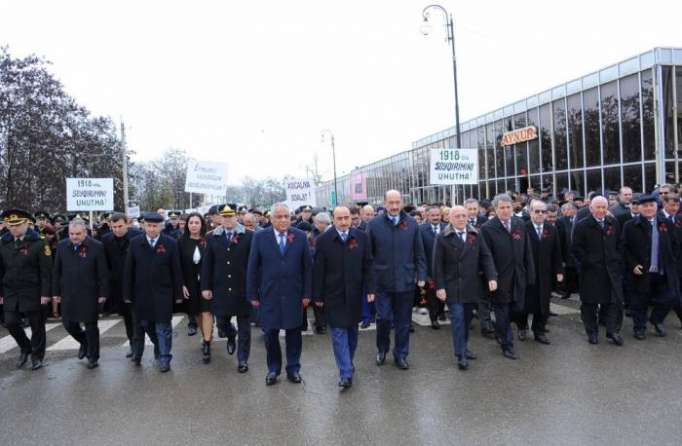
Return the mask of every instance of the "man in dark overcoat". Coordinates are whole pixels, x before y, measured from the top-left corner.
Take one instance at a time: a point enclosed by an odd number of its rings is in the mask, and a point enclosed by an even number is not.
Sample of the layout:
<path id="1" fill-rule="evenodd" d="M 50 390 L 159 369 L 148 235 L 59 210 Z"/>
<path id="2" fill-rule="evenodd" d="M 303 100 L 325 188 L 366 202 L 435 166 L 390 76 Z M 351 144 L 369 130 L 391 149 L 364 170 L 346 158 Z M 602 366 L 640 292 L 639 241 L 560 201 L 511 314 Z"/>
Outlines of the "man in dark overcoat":
<path id="1" fill-rule="evenodd" d="M 436 291 L 433 271 L 432 270 L 432 263 L 435 240 L 438 235 L 446 226 L 442 221 L 442 214 L 439 206 L 431 206 L 427 212 L 427 221 L 419 226 L 421 233 L 427 269 L 427 278 L 425 288 L 431 326 L 434 330 L 440 328 L 439 318 L 444 318 L 444 303 L 436 297 Z"/>
<path id="2" fill-rule="evenodd" d="M 123 286 L 124 266 L 130 242 L 133 238 L 143 235 L 142 231 L 129 226 L 126 215 L 121 213 L 113 213 L 110 219 L 110 231 L 101 238 L 109 271 L 109 295 L 105 307 L 111 312 L 119 314 L 123 318 L 126 334 L 130 348 L 125 357 L 131 358 L 133 354 L 132 348 L 134 331 L 132 305 L 124 302 L 123 295 Z"/>
<path id="3" fill-rule="evenodd" d="M 657 336 L 662 337 L 666 335 L 663 323 L 664 319 L 679 297 L 679 288 L 678 265 L 680 250 L 673 223 L 662 214 L 658 215 L 656 196 L 648 195 L 640 196 L 640 214 L 635 218 L 627 222 L 623 228 L 622 243 L 625 265 L 625 272 L 629 277 L 633 292 L 630 307 L 633 319 L 634 338 L 641 340 L 645 339 L 646 335 L 647 320 L 651 323 Z M 648 319 L 649 306 L 653 307 Z"/>
<path id="4" fill-rule="evenodd" d="M 300 360 L 302 349 L 302 335 L 301 331 L 303 315 L 302 309 L 311 302 L 312 282 L 312 259 L 306 235 L 302 230 L 291 227 L 290 212 L 286 204 L 276 204 L 272 213 L 272 227 L 254 234 L 247 272 L 247 297 L 260 313 L 260 324 L 265 333 L 268 372 L 266 376 L 266 385 L 276 384 L 282 368 L 282 355 L 279 340 L 279 333 L 281 329 L 285 330 L 287 379 L 294 383 L 301 383 Z"/>
<path id="5" fill-rule="evenodd" d="M 367 236 L 363 231 L 351 227 L 350 209 L 342 206 L 335 209 L 333 213 L 333 226 L 317 238 L 314 260 L 313 277 L 313 293 L 315 305 L 324 307 L 331 333 L 334 354 L 340 374 L 339 386 L 344 390 L 351 387 L 354 371 L 353 361 L 358 339 L 358 325 L 362 318 L 362 302 L 366 293 L 370 301 L 374 301 L 374 286 L 372 280 L 372 260 Z"/>
<path id="6" fill-rule="evenodd" d="M 524 219 L 513 216 L 512 199 L 508 194 L 499 194 L 493 200 L 496 216 L 481 227 L 481 232 L 494 259 L 498 277 L 498 286 L 496 291 L 491 294 L 491 300 L 495 318 L 496 335 L 504 356 L 509 359 L 517 359 L 513 346 L 513 334 L 510 320 L 523 310 L 527 285 L 534 283 L 535 275 L 535 268 L 530 247 L 530 243 L 526 233 Z"/>
<path id="7" fill-rule="evenodd" d="M 218 211 L 222 218 L 222 226 L 215 228 L 207 238 L 207 245 L 202 262 L 201 282 L 202 298 L 211 300 L 211 310 L 218 323 L 227 334 L 227 351 L 231 356 L 237 347 L 238 373 L 248 372 L 248 360 L 250 355 L 251 337 L 250 317 L 251 305 L 246 294 L 246 283 L 248 262 L 254 232 L 247 230 L 238 223 L 235 210 L 226 204 Z M 229 320 L 236 315 L 238 328 L 236 333 Z M 238 337 L 238 347 L 234 343 Z"/>
<path id="8" fill-rule="evenodd" d="M 468 348 L 469 328 L 473 313 L 484 290 L 481 286 L 483 277 L 486 283 L 487 291 L 495 291 L 497 287 L 497 274 L 491 254 L 484 239 L 474 227 L 467 223 L 467 210 L 461 206 L 454 206 L 449 213 L 449 224 L 437 238 L 434 250 L 433 267 L 437 298 L 447 302 L 451 313 L 453 346 L 460 370 L 466 370 L 469 366 L 468 361 L 477 358 Z"/>
<path id="9" fill-rule="evenodd" d="M 575 222 L 573 234 L 572 253 L 575 258 L 579 273 L 579 289 L 581 301 L 581 316 L 590 344 L 597 344 L 599 331 L 598 314 L 600 304 L 604 309 L 607 337 L 615 345 L 622 346 L 623 340 L 620 331 L 622 325 L 623 289 L 623 274 L 624 266 L 620 240 L 620 228 L 616 219 L 608 214 L 608 200 L 601 196 L 596 196 L 590 202 L 591 215 Z"/>
<path id="10" fill-rule="evenodd" d="M 151 212 L 144 215 L 144 225 L 145 235 L 131 239 L 125 266 L 124 279 L 124 300 L 132 303 L 135 317 L 135 326 L 133 363 L 140 366 L 144 348 L 144 335 L 148 335 L 155 347 L 155 356 L 158 351 L 158 365 L 161 372 L 170 371 L 172 340 L 172 329 L 171 324 L 173 304 L 182 302 L 182 293 L 183 279 L 177 242 L 173 237 L 161 234 L 163 218 L 159 213 Z"/>
<path id="11" fill-rule="evenodd" d="M 395 365 L 402 370 L 407 370 L 409 366 L 407 359 L 409 351 L 409 334 L 415 290 L 415 283 L 419 288 L 425 285 L 427 270 L 423 244 L 417 222 L 402 209 L 402 196 L 398 190 L 390 190 L 385 193 L 384 202 L 385 211 L 372 219 L 368 225 L 368 233 L 371 246 L 376 294 L 375 303 L 377 314 L 377 365 L 383 365 L 390 348 L 390 328 L 395 327 L 395 345 L 393 350 Z"/>
<path id="12" fill-rule="evenodd" d="M 549 344 L 545 329 L 550 310 L 551 293 L 555 282 L 560 283 L 564 281 L 560 240 L 556 227 L 546 222 L 547 210 L 547 204 L 539 200 L 532 200 L 530 204 L 530 219 L 526 224 L 526 232 L 529 239 L 535 267 L 535 278 L 532 285 L 527 286 L 524 309 L 517 319 L 519 340 L 523 341 L 527 340 L 528 316 L 533 314 L 532 330 L 536 341 L 542 344 Z"/>
<path id="13" fill-rule="evenodd" d="M 58 243 L 52 278 L 52 288 L 53 298 L 57 303 L 61 303 L 62 322 L 66 330 L 81 345 L 77 356 L 80 360 L 87 356 L 88 361 L 87 368 L 92 369 L 98 366 L 100 340 L 97 322 L 99 313 L 109 294 L 109 275 L 102 243 L 87 235 L 87 228 L 84 220 L 76 218 L 69 223 L 69 238 Z M 82 322 L 85 327 L 85 332 L 81 327 Z"/>

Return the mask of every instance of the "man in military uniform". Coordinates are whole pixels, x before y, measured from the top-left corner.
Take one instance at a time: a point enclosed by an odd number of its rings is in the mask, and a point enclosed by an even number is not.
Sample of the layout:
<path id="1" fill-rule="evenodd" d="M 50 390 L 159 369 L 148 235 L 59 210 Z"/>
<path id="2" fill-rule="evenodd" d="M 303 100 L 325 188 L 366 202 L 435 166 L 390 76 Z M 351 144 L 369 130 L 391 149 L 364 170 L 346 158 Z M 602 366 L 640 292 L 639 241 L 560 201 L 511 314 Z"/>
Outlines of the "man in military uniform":
<path id="1" fill-rule="evenodd" d="M 254 232 L 246 230 L 238 224 L 235 211 L 226 204 L 219 212 L 223 219 L 222 226 L 215 228 L 207 239 L 207 246 L 202 264 L 201 279 L 202 298 L 211 301 L 211 309 L 219 326 L 228 335 L 227 351 L 231 356 L 236 349 L 235 341 L 238 335 L 238 347 L 237 352 L 239 373 L 246 373 L 248 369 L 248 362 L 250 351 L 250 319 L 251 305 L 246 296 L 246 274 L 251 246 L 251 242 Z M 236 331 L 230 322 L 232 315 L 237 317 L 238 328 Z"/>
<path id="2" fill-rule="evenodd" d="M 173 210 L 168 212 L 169 219 L 164 229 L 163 230 L 163 234 L 167 235 L 177 240 L 180 237 L 181 233 L 179 226 L 179 219 L 182 212 Z"/>
<path id="3" fill-rule="evenodd" d="M 19 369 L 26 364 L 30 353 L 33 371 L 39 369 L 43 366 L 46 343 L 45 316 L 45 307 L 50 301 L 50 286 L 52 262 L 51 257 L 51 249 L 42 242 L 37 232 L 27 229 L 31 215 L 21 210 L 7 210 L 0 216 L 8 227 L 8 231 L 0 242 L 0 304 L 4 304 L 5 321 L 6 327 L 21 349 L 20 357 L 16 364 Z M 32 335 L 30 341 L 20 324 L 21 319 L 20 312 L 26 316 L 31 326 Z"/>

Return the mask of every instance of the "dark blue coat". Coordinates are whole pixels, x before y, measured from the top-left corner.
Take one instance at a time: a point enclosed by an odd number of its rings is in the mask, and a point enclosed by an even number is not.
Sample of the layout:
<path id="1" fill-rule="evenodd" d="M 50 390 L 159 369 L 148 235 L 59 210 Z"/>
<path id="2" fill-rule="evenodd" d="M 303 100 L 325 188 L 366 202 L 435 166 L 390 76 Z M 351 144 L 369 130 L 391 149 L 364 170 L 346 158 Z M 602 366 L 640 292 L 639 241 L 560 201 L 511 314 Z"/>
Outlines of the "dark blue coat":
<path id="1" fill-rule="evenodd" d="M 373 267 L 377 293 L 388 292 L 410 292 L 415 290 L 416 281 L 426 281 L 427 269 L 421 233 L 415 219 L 401 211 L 399 224 L 395 226 L 385 213 L 380 214 L 370 221 L 368 225 L 368 232 L 372 256 L 374 260 Z"/>
<path id="2" fill-rule="evenodd" d="M 233 315 L 246 316 L 250 314 L 251 305 L 246 295 L 246 286 L 247 268 L 253 235 L 253 231 L 246 231 L 242 228 L 235 228 L 235 233 L 229 246 L 222 227 L 217 227 L 207 238 L 207 244 L 202 262 L 201 283 L 201 290 L 211 290 L 213 294 L 211 305 L 212 313 L 218 316 L 229 316 Z"/>
<path id="3" fill-rule="evenodd" d="M 97 320 L 99 311 L 98 297 L 109 297 L 109 282 L 108 269 L 102 243 L 88 236 L 81 244 L 78 250 L 74 252 L 74 246 L 70 239 L 61 240 L 57 247 L 52 279 L 53 279 L 52 291 L 54 296 L 61 296 L 62 300 L 61 310 L 63 319 L 67 321 L 88 322 L 93 322 Z"/>
<path id="4" fill-rule="evenodd" d="M 171 237 L 161 234 L 153 250 L 144 235 L 131 239 L 125 266 L 124 279 L 124 300 L 132 301 L 137 319 L 158 322 L 170 322 L 172 317 L 173 303 L 182 300 L 182 291 L 183 279 L 177 241 Z"/>
<path id="5" fill-rule="evenodd" d="M 316 252 L 314 257 L 313 280 L 313 295 L 315 301 L 324 303 L 324 309 L 327 321 L 332 328 L 349 328 L 358 324 L 362 319 L 362 306 L 366 294 L 374 294 L 374 286 L 372 280 L 372 262 L 367 235 L 359 229 L 351 228 L 346 243 L 343 242 L 336 228 L 332 227 L 316 239 Z"/>
<path id="6" fill-rule="evenodd" d="M 419 226 L 421 233 L 422 240 L 424 249 L 424 253 L 426 261 L 427 273 L 428 278 L 432 279 L 434 278 L 434 274 L 432 269 L 434 249 L 436 237 L 433 232 L 432 225 L 429 221 Z M 440 232 L 448 226 L 444 223 L 440 223 Z"/>
<path id="7" fill-rule="evenodd" d="M 302 326 L 303 308 L 302 298 L 312 298 L 312 261 L 309 246 L 305 233 L 295 228 L 289 228 L 287 245 L 284 255 L 281 254 L 273 229 L 269 228 L 253 234 L 253 240 L 251 248 L 247 273 L 247 296 L 249 300 L 260 301 L 260 325 L 264 330 L 275 329 L 292 329 Z"/>

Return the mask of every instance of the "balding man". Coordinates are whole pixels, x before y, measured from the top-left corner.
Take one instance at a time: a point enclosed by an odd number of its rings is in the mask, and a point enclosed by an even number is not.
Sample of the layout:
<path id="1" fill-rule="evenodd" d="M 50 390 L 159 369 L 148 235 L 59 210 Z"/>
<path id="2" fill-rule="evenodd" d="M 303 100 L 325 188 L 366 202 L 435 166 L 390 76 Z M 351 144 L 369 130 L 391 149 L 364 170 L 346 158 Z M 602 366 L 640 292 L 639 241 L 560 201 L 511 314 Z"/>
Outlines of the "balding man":
<path id="1" fill-rule="evenodd" d="M 69 223 L 69 238 L 59 242 L 56 252 L 52 281 L 53 300 L 62 304 L 61 308 L 63 323 L 66 330 L 80 345 L 78 360 L 87 356 L 88 361 L 87 368 L 92 369 L 98 366 L 100 340 L 97 322 L 100 307 L 109 295 L 109 273 L 104 248 L 102 243 L 87 235 L 87 227 L 83 220 L 76 218 Z M 85 327 L 85 331 L 80 327 L 81 322 Z"/>
<path id="2" fill-rule="evenodd" d="M 495 291 L 497 287 L 497 274 L 491 254 L 484 240 L 473 226 L 467 224 L 467 210 L 461 206 L 454 206 L 449 213 L 449 224 L 437 237 L 434 248 L 433 269 L 437 298 L 447 302 L 451 312 L 454 353 L 460 370 L 468 369 L 468 361 L 477 358 L 468 348 L 469 327 L 474 309 L 481 295 L 484 291 L 481 286 L 481 275 L 487 282 L 487 291 Z"/>
<path id="3" fill-rule="evenodd" d="M 281 329 L 285 330 L 286 352 L 286 371 L 288 381 L 298 384 L 302 382 L 300 371 L 300 360 L 302 348 L 302 332 L 303 314 L 302 309 L 310 303 L 312 290 L 312 259 L 306 235 L 303 231 L 291 227 L 290 210 L 285 204 L 280 203 L 274 206 L 272 214 L 272 228 L 254 233 L 247 271 L 247 296 L 253 306 L 260 309 L 260 325 L 264 331 L 268 370 L 265 381 L 268 386 L 276 384 L 282 368 L 282 355 L 279 340 L 279 333 Z"/>
<path id="4" fill-rule="evenodd" d="M 358 324 L 361 319 L 362 302 L 366 293 L 370 300 L 374 300 L 374 288 L 372 280 L 372 261 L 367 234 L 351 226 L 352 221 L 349 208 L 342 206 L 336 208 L 333 213 L 333 226 L 318 237 L 314 259 L 313 279 L 313 294 L 316 306 L 325 308 L 328 323 L 330 327 L 334 354 L 340 375 L 339 387 L 342 391 L 351 387 L 354 371 L 353 360 L 358 338 Z"/>
<path id="5" fill-rule="evenodd" d="M 615 345 L 622 346 L 623 340 L 620 331 L 622 324 L 623 286 L 623 274 L 624 264 L 620 244 L 620 227 L 616 219 L 608 214 L 608 200 L 602 196 L 595 196 L 590 202 L 590 216 L 575 222 L 571 251 L 576 260 L 580 279 L 579 288 L 581 303 L 581 315 L 590 344 L 597 344 L 599 336 L 598 306 L 604 306 L 606 321 L 606 336 Z"/>
<path id="6" fill-rule="evenodd" d="M 402 210 L 403 205 L 401 193 L 396 190 L 390 190 L 385 193 L 384 206 L 386 211 L 373 219 L 368 223 L 368 231 L 374 265 L 374 275 L 376 283 L 377 334 L 377 352 L 376 362 L 379 366 L 385 363 L 386 355 L 390 349 L 390 336 L 391 326 L 395 328 L 394 360 L 397 367 L 406 371 L 409 367 L 407 359 L 409 351 L 409 334 L 415 286 L 423 287 L 426 279 L 426 262 L 421 235 L 416 221 Z"/>

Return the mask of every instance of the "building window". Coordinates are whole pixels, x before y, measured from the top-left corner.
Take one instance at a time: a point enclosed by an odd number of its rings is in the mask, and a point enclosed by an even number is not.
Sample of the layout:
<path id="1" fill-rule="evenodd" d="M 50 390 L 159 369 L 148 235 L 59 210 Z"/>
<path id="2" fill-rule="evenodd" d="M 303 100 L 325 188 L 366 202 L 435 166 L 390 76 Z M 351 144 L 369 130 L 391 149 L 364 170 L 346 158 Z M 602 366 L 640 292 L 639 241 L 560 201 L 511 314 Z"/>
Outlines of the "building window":
<path id="1" fill-rule="evenodd" d="M 599 110 L 598 93 L 596 87 L 583 92 L 584 116 L 585 149 L 587 161 L 587 167 L 597 166 L 601 165 L 601 160 L 599 114 Z"/>
<path id="2" fill-rule="evenodd" d="M 654 95 L 652 70 L 646 70 L 641 72 L 642 91 L 642 118 L 644 153 L 644 161 L 655 160 L 655 128 L 654 117 L 655 113 L 654 108 Z"/>
<path id="3" fill-rule="evenodd" d="M 569 185 L 568 182 L 568 173 L 564 172 L 565 173 L 557 173 L 556 176 L 556 190 L 557 194 L 562 192 L 563 191 L 568 190 Z"/>
<path id="4" fill-rule="evenodd" d="M 563 99 L 553 101 L 553 126 L 554 136 L 555 158 L 555 170 L 564 170 L 568 168 L 567 140 L 566 107 Z"/>
<path id="5" fill-rule="evenodd" d="M 488 178 L 496 178 L 495 169 L 495 159 L 494 155 L 495 151 L 494 149 L 495 145 L 494 131 L 493 124 L 486 124 L 486 139 L 488 174 Z"/>
<path id="6" fill-rule="evenodd" d="M 664 117 L 664 133 L 665 155 L 666 159 L 674 159 L 674 104 L 673 89 L 672 66 L 662 66 L 662 88 Z"/>
<path id="7" fill-rule="evenodd" d="M 582 126 L 582 107 L 580 93 L 567 97 L 567 112 L 568 134 L 570 153 L 570 169 L 578 169 L 584 167 Z"/>
<path id="8" fill-rule="evenodd" d="M 553 170 L 552 150 L 551 129 L 551 115 L 550 104 L 545 104 L 539 108 L 541 157 L 542 172 L 549 172 Z"/>
<path id="9" fill-rule="evenodd" d="M 606 190 L 618 191 L 621 186 L 621 174 L 620 167 L 608 167 L 610 168 L 605 168 L 604 173 L 604 180 Z"/>
<path id="10" fill-rule="evenodd" d="M 634 192 L 639 192 L 643 190 L 642 177 L 642 164 L 636 164 L 638 165 L 624 166 L 623 171 L 623 179 L 624 185 L 632 188 Z"/>
<path id="11" fill-rule="evenodd" d="M 621 116 L 623 155 L 623 163 L 642 161 L 641 143 L 640 118 L 639 83 L 639 74 L 634 74 L 620 80 Z"/>
<path id="12" fill-rule="evenodd" d="M 601 86 L 601 117 L 602 121 L 603 155 L 605 165 L 614 164 L 620 164 L 621 160 L 620 155 L 620 148 L 618 120 L 618 104 L 617 83 L 614 81 Z"/>
<path id="13" fill-rule="evenodd" d="M 645 163 L 645 192 L 652 192 L 656 183 L 656 172 L 655 163 Z"/>
<path id="14" fill-rule="evenodd" d="M 496 121 L 494 125 L 494 137 L 495 147 L 496 169 L 496 174 L 495 178 L 500 178 L 505 176 L 504 163 L 505 159 L 504 150 L 503 146 L 501 145 L 501 141 L 503 129 L 503 125 L 502 121 Z"/>
<path id="15" fill-rule="evenodd" d="M 590 169 L 586 171 L 587 183 L 587 192 L 594 191 L 601 191 L 602 189 L 601 169 Z"/>

